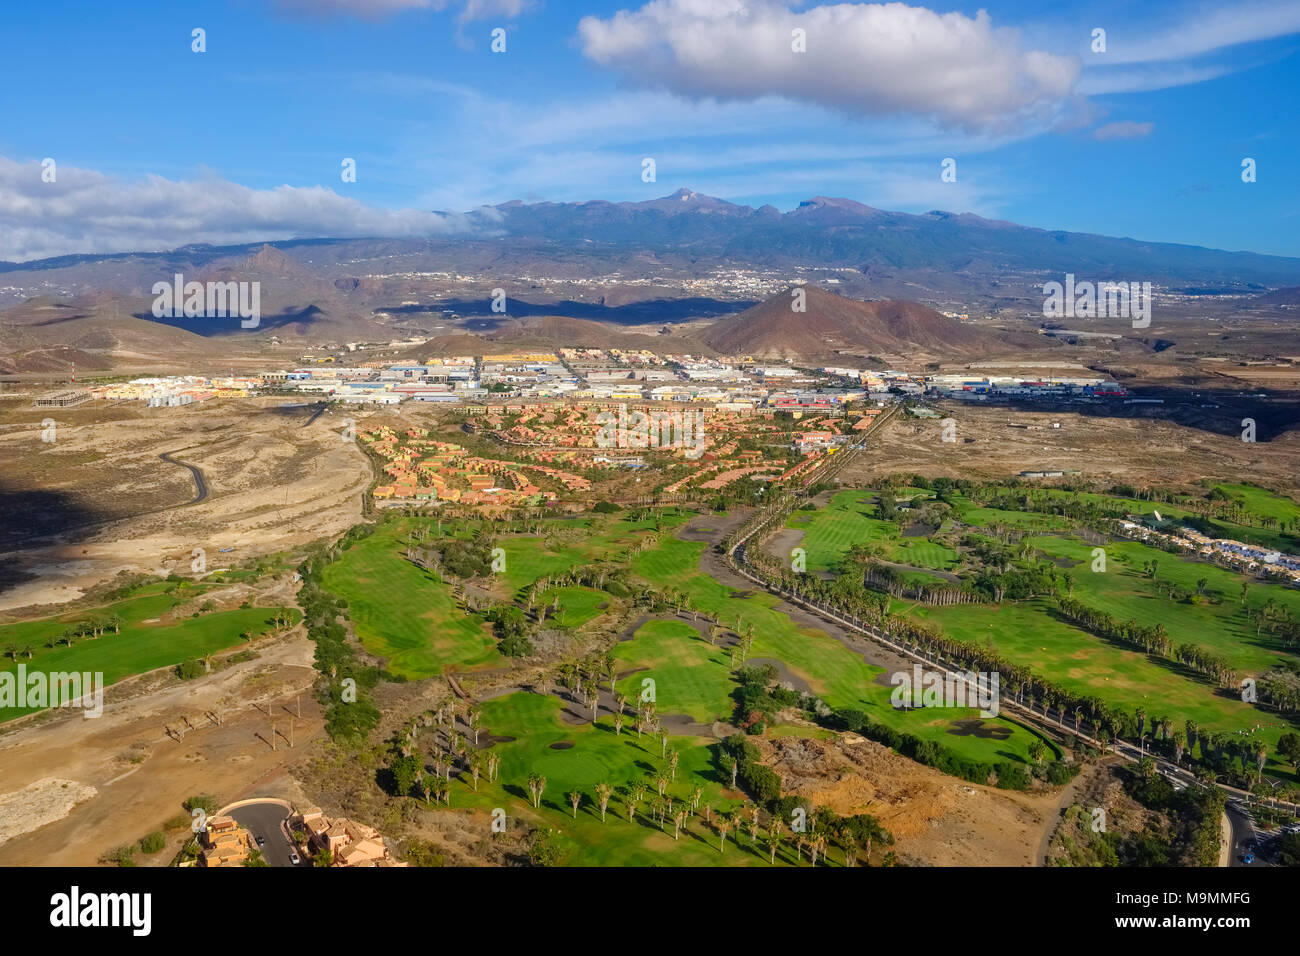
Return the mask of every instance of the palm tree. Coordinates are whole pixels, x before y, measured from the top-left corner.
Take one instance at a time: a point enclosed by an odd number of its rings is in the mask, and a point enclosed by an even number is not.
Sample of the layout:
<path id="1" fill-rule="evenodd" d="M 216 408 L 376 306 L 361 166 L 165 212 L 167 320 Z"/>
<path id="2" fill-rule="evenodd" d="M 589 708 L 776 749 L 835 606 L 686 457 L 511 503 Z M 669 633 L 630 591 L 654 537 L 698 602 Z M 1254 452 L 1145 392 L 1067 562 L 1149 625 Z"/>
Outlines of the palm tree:
<path id="1" fill-rule="evenodd" d="M 581 800 L 581 792 L 575 789 L 571 791 L 567 794 L 573 809 L 572 815 L 575 820 L 576 818 L 576 813 Z"/>
<path id="2" fill-rule="evenodd" d="M 644 784 L 638 783 L 631 787 L 627 803 L 628 817 L 630 824 L 633 820 L 636 806 L 644 796 L 646 788 Z"/>
<path id="3" fill-rule="evenodd" d="M 729 817 L 725 814 L 720 814 L 717 825 L 718 832 L 720 833 L 720 853 L 724 852 L 726 836 L 731 824 Z"/>
<path id="4" fill-rule="evenodd" d="M 610 797 L 613 793 L 613 789 L 607 782 L 600 782 L 595 787 L 602 823 L 606 821 L 606 813 Z"/>
<path id="5" fill-rule="evenodd" d="M 778 823 L 774 819 L 764 837 L 764 841 L 769 850 L 770 856 L 770 864 L 774 865 L 776 854 L 781 842 L 781 835 Z"/>
<path id="6" fill-rule="evenodd" d="M 618 663 L 613 654 L 607 652 L 601 660 L 603 674 L 608 678 L 610 693 L 616 694 L 615 682 L 617 675 L 617 667 Z"/>
<path id="7" fill-rule="evenodd" d="M 621 712 L 614 715 L 614 724 L 617 736 L 621 735 L 621 731 L 624 725 L 624 718 Z"/>
<path id="8" fill-rule="evenodd" d="M 675 782 L 675 776 L 680 757 L 679 753 L 675 750 L 669 754 L 669 762 L 671 775 L 671 779 Z"/>
<path id="9" fill-rule="evenodd" d="M 731 786 L 734 790 L 737 787 L 738 761 L 728 756 L 722 757 L 722 764 L 724 769 L 730 772 L 731 776 Z"/>
<path id="10" fill-rule="evenodd" d="M 532 803 L 535 809 L 540 807 L 540 800 L 544 792 L 546 784 L 546 778 L 533 772 L 528 778 L 527 785 Z"/>
<path id="11" fill-rule="evenodd" d="M 826 843 L 826 837 L 822 834 L 818 834 L 813 837 L 810 844 L 811 856 L 811 863 L 815 868 L 819 853 L 824 854 Z"/>

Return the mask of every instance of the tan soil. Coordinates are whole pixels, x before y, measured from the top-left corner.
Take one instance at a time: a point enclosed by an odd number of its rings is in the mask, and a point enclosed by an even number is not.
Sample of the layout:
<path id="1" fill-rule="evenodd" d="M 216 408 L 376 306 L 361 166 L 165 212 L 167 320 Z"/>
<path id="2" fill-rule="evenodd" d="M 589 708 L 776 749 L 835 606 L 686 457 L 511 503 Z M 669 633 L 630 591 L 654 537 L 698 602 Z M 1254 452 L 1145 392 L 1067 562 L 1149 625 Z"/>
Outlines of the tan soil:
<path id="1" fill-rule="evenodd" d="M 836 740 L 790 737 L 756 741 L 763 752 L 763 761 L 782 776 L 784 791 L 808 798 L 814 806 L 825 806 L 842 816 L 868 812 L 896 837 L 894 850 L 903 864 L 926 866 L 1034 866 L 1044 833 L 1055 824 L 1060 793 L 1020 793 L 971 784 L 911 761 L 878 744 L 850 733 Z M 880 850 L 873 850 L 873 860 L 878 862 Z"/>
<path id="2" fill-rule="evenodd" d="M 106 850 L 136 841 L 183 810 L 185 798 L 207 792 L 223 803 L 251 795 L 294 796 L 290 781 L 277 780 L 323 730 L 320 709 L 309 691 L 317 673 L 311 667 L 313 646 L 300 629 L 289 636 L 253 644 L 260 657 L 184 683 L 159 672 L 146 676 L 163 685 L 156 689 L 127 682 L 107 688 L 104 715 L 92 721 L 73 713 L 0 736 L 0 820 L 6 816 L 2 808 L 19 792 L 35 786 L 47 809 L 27 807 L 23 816 L 7 822 L 0 836 L 0 866 L 43 865 L 93 865 Z M 166 852 L 141 862 L 167 862 L 189 833 L 172 830 Z M 288 748 L 289 722 L 301 693 L 302 718 L 294 720 L 294 749 Z M 194 726 L 180 742 L 167 736 L 166 728 L 184 727 L 184 717 Z M 70 782 L 64 800 L 52 795 L 51 779 Z M 269 710 L 276 717 L 278 750 L 271 750 Z M 218 726 L 204 715 L 211 710 L 224 718 Z M 8 831 L 23 832 L 6 840 Z"/>
<path id="3" fill-rule="evenodd" d="M 64 510 L 79 510 L 84 520 L 55 539 L 35 542 L 0 557 L 21 565 L 34 578 L 0 593 L 0 610 L 26 608 L 74 600 L 88 588 L 121 572 L 189 573 L 193 548 L 205 549 L 207 570 L 338 534 L 361 518 L 361 494 L 372 476 L 368 460 L 354 442 L 342 440 L 342 413 L 326 413 L 306 428 L 307 410 L 280 411 L 278 399 L 231 400 L 179 408 L 151 409 L 102 403 L 65 410 L 18 408 L 7 402 L 0 410 L 0 457 L 6 460 L 4 479 L 8 491 L 58 494 Z M 163 452 L 203 470 L 209 497 L 194 505 L 195 483 L 187 468 L 158 459 Z M 57 420 L 55 443 L 40 442 L 40 420 L 47 415 Z"/>

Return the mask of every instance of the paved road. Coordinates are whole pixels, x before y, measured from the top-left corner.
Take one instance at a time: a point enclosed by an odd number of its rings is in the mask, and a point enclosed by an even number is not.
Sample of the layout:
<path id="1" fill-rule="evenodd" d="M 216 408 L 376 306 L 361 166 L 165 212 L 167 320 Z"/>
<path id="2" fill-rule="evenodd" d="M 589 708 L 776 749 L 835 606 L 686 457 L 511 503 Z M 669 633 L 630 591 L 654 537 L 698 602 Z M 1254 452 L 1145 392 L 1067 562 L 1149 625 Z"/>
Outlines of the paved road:
<path id="1" fill-rule="evenodd" d="M 229 815 L 248 831 L 255 840 L 260 834 L 266 843 L 260 848 L 266 861 L 273 867 L 287 867 L 292 866 L 289 855 L 290 845 L 281 828 L 281 823 L 287 819 L 288 814 L 282 806 L 274 803 L 267 802 L 251 804 L 232 810 Z"/>
<path id="2" fill-rule="evenodd" d="M 1228 867 L 1260 867 L 1269 865 L 1260 857 L 1256 846 L 1259 835 L 1249 814 L 1228 805 L 1226 811 L 1232 830 L 1232 844 Z M 1247 844 L 1251 845 L 1256 854 L 1252 863 L 1246 864 L 1243 859 Z"/>
<path id="3" fill-rule="evenodd" d="M 171 458 L 171 451 L 158 455 L 161 460 L 187 468 L 191 472 L 196 488 L 196 497 L 189 502 L 190 505 L 199 503 L 206 499 L 208 492 L 205 477 L 202 471 L 199 467 Z"/>
<path id="4" fill-rule="evenodd" d="M 318 405 L 312 415 L 303 423 L 303 427 L 306 427 L 310 425 L 322 414 L 327 410 L 327 403 L 321 401 Z"/>

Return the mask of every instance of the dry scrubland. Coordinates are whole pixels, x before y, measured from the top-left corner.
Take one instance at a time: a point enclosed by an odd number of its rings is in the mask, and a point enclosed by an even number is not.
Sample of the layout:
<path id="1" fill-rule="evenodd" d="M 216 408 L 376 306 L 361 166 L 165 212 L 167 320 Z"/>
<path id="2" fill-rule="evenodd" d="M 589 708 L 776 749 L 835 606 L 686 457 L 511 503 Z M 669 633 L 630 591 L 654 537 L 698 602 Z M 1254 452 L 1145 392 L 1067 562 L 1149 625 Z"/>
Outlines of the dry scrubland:
<path id="1" fill-rule="evenodd" d="M 942 442 L 940 420 L 897 419 L 889 423 L 872 450 L 858 459 L 841 477 L 845 487 L 901 472 L 913 472 L 929 477 L 1004 479 L 1025 470 L 1080 469 L 1082 480 L 1159 487 L 1188 485 L 1202 478 L 1232 481 L 1249 481 L 1296 496 L 1300 471 L 1300 431 L 1293 430 L 1270 442 L 1245 443 L 1237 436 L 1226 436 L 1148 418 L 1123 419 L 962 405 L 940 405 L 939 412 L 956 420 L 955 443 Z"/>
<path id="2" fill-rule="evenodd" d="M 281 409 L 279 400 L 216 400 L 183 408 L 147 409 L 138 403 L 111 405 L 96 403 L 70 409 L 38 409 L 12 401 L 0 404 L 0 457 L 6 462 L 0 481 L 7 505 L 25 519 L 4 529 L 0 553 L 8 581 L 21 582 L 0 592 L 0 611 L 73 601 L 86 589 L 121 572 L 189 573 L 192 548 L 204 548 L 208 569 L 338 534 L 360 518 L 362 493 L 372 477 L 365 455 L 341 437 L 343 414 L 329 411 L 304 428 L 310 409 Z M 196 482 L 187 467 L 159 459 L 163 453 L 202 470 L 207 497 L 196 503 Z M 56 420 L 55 442 L 41 442 L 41 421 L 47 417 Z"/>

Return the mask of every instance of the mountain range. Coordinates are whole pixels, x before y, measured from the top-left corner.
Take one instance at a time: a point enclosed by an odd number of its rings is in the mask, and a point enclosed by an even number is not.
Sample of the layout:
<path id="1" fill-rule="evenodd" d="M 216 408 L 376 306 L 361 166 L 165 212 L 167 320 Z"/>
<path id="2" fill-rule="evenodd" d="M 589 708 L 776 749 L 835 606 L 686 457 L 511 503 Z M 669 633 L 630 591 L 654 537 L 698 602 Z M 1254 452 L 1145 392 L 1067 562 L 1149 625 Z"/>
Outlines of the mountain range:
<path id="1" fill-rule="evenodd" d="M 144 357 L 160 347 L 173 356 L 216 355 L 233 347 L 257 353 L 273 335 L 297 348 L 327 342 L 382 341 L 415 335 L 469 346 L 477 342 L 646 346 L 669 334 L 679 340 L 673 351 L 747 352 L 768 357 L 843 353 L 969 355 L 1036 347 L 1025 318 L 1040 311 L 1043 282 L 1072 273 L 1081 279 L 1150 282 L 1167 291 L 1234 296 L 1248 308 L 1267 308 L 1289 323 L 1300 280 L 1300 259 L 1032 228 L 969 214 L 885 212 L 847 199 L 815 197 L 784 213 L 772 206 L 753 208 L 683 189 L 661 198 L 640 202 L 503 203 L 452 217 L 462 235 L 427 239 L 358 238 L 292 239 L 237 246 L 190 245 L 170 251 L 80 255 L 0 266 L 0 372 L 54 370 L 74 360 L 88 368 L 121 367 L 124 357 Z M 262 323 L 251 333 L 228 321 L 153 319 L 151 287 L 178 274 L 201 281 L 259 281 Z M 935 309 L 996 315 L 998 328 L 968 326 L 939 314 Z M 808 313 L 791 313 L 787 288 L 797 282 L 807 286 Z M 487 304 L 494 286 L 509 291 L 507 313 L 494 313 Z"/>

